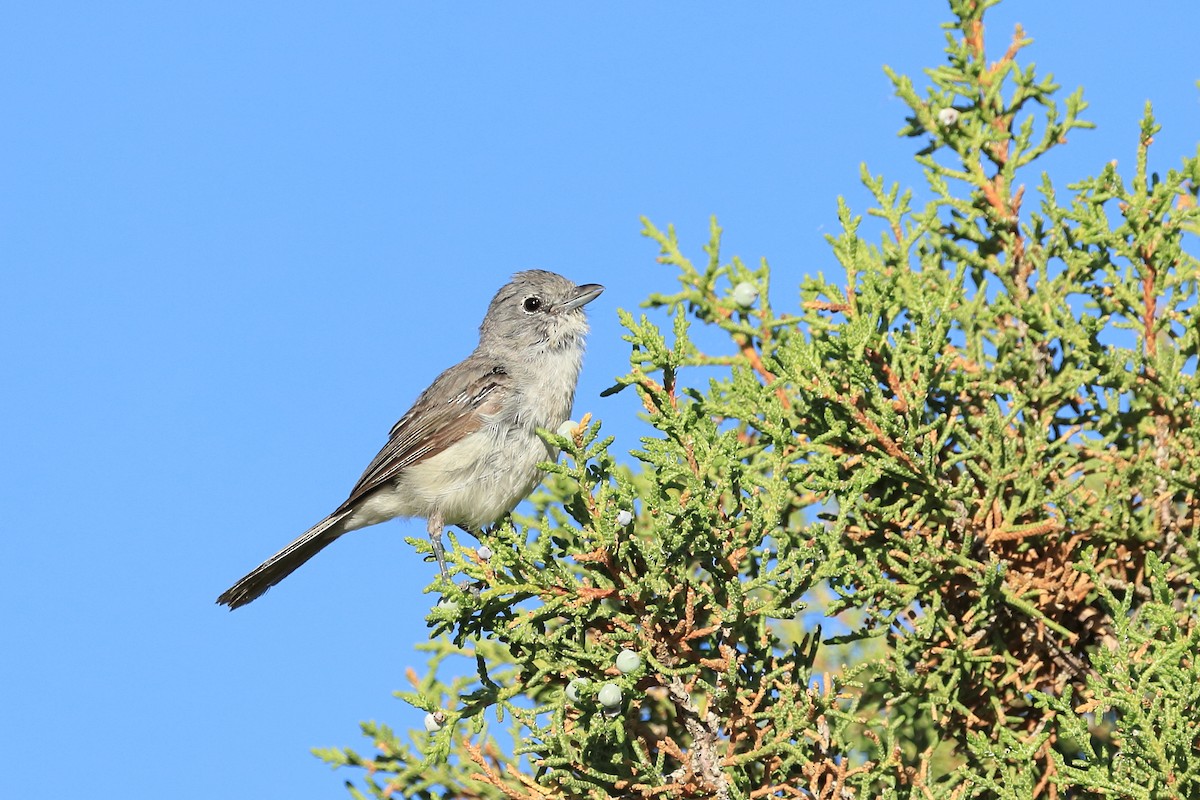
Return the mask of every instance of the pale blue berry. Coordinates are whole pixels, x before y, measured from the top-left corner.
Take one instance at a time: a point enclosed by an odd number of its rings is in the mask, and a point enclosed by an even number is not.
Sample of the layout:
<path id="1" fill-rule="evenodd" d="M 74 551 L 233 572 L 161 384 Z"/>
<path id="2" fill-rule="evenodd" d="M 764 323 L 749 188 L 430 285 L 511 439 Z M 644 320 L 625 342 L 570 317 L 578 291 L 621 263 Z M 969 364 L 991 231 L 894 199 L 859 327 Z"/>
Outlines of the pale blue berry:
<path id="1" fill-rule="evenodd" d="M 618 513 L 616 520 L 618 527 L 624 527 L 630 524 L 633 519 L 633 515 L 630 511 L 622 509 Z"/>
<path id="2" fill-rule="evenodd" d="M 477 550 L 477 554 L 482 561 L 489 561 L 493 555 L 491 548 L 486 545 L 481 545 Z"/>
<path id="3" fill-rule="evenodd" d="M 753 305 L 758 297 L 759 293 L 757 288 L 751 283 L 743 281 L 739 283 L 734 287 L 732 295 L 734 301 L 740 306 L 745 307 L 749 307 Z"/>
<path id="4" fill-rule="evenodd" d="M 580 677 L 574 679 L 569 682 L 565 691 L 567 698 L 573 702 L 579 702 L 580 698 L 580 691 L 585 689 L 590 683 L 589 679 Z"/>
<path id="5" fill-rule="evenodd" d="M 621 705 L 622 699 L 622 690 L 616 683 L 606 683 L 599 691 L 597 695 L 597 699 L 602 706 L 607 709 L 616 709 Z"/>
<path id="6" fill-rule="evenodd" d="M 629 649 L 623 649 L 618 655 L 615 662 L 618 670 L 624 674 L 629 674 L 639 669 L 642 663 L 641 657 L 635 652 Z"/>
<path id="7" fill-rule="evenodd" d="M 953 127 L 958 121 L 960 116 L 958 110 L 952 107 L 946 107 L 938 111 L 937 118 L 939 123 L 945 127 Z"/>
<path id="8" fill-rule="evenodd" d="M 440 711 L 427 713 L 424 719 L 424 726 L 427 732 L 433 733 L 441 729 L 446 719 L 445 714 Z"/>

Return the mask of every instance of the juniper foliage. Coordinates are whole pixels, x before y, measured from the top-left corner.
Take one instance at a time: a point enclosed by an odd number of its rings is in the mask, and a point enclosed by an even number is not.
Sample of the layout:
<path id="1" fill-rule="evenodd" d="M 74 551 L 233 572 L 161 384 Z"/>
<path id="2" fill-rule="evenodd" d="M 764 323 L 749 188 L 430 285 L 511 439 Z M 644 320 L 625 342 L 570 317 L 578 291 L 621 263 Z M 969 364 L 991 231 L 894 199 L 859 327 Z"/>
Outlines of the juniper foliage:
<path id="1" fill-rule="evenodd" d="M 631 467 L 616 460 L 598 422 L 581 424 L 570 437 L 547 434 L 564 452 L 529 510 L 483 538 L 491 557 L 454 541 L 453 568 L 479 584 L 478 592 L 444 587 L 448 600 L 430 612 L 429 667 L 400 698 L 431 713 L 431 730 L 401 734 L 381 724 L 363 724 L 376 752 L 318 751 L 330 764 L 360 768 L 353 797 L 568 798 L 1200 798 L 1200 606 L 1200 399 L 1197 310 L 1200 154 L 1161 175 L 1149 169 L 1149 151 L 1158 128 L 1147 106 L 1129 176 L 1112 164 L 1062 190 L 1030 167 L 1086 123 L 1081 91 L 1060 99 L 1058 86 L 1018 59 L 1028 40 L 1020 28 L 998 60 L 985 55 L 983 16 L 995 0 L 952 0 L 944 65 L 928 71 L 925 85 L 888 73 L 911 114 L 902 133 L 919 141 L 926 202 L 863 169 L 874 203 L 867 222 L 840 201 L 841 232 L 829 240 L 847 283 L 807 278 L 794 309 L 772 307 L 769 266 L 722 259 L 717 224 L 698 264 L 686 256 L 673 230 L 644 225 L 680 288 L 648 298 L 649 314 L 621 313 L 632 358 L 613 390 L 636 390 L 649 427 Z M 702 350 L 689 333 L 699 324 L 720 344 Z M 839 619 L 828 631 L 800 622 L 819 612 Z"/>

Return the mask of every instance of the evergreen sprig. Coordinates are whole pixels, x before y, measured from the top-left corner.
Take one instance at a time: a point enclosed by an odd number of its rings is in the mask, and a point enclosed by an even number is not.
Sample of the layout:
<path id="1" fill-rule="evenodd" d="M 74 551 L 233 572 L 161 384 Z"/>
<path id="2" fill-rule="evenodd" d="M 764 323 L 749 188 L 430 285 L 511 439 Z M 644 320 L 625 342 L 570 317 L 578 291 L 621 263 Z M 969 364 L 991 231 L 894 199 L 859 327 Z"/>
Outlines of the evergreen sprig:
<path id="1" fill-rule="evenodd" d="M 906 190 L 862 168 L 873 206 L 860 215 L 839 200 L 840 232 L 828 238 L 846 283 L 809 276 L 790 311 L 771 306 L 770 266 L 723 258 L 716 222 L 698 263 L 686 256 L 673 228 L 643 224 L 679 289 L 650 295 L 642 315 L 620 312 L 631 363 L 609 392 L 634 390 L 642 403 L 646 434 L 627 462 L 616 459 L 598 421 L 544 435 L 563 452 L 525 512 L 481 535 L 479 549 L 452 540 L 452 566 L 463 578 L 430 613 L 429 667 L 400 698 L 431 715 L 429 729 L 404 740 L 386 725 L 363 725 L 378 752 L 318 751 L 329 763 L 366 771 L 353 796 L 569 798 L 1011 798 L 1200 796 L 1196 590 L 1200 576 L 1200 387 L 1196 378 L 1200 155 L 1161 175 L 1149 168 L 1157 126 L 1149 106 L 1139 128 L 1131 176 L 1111 165 L 1063 190 L 1029 166 L 1088 124 L 1081 91 L 1059 100 L 1059 85 L 1019 59 L 1030 40 L 1019 27 L 998 60 L 986 56 L 983 16 L 997 0 L 951 0 L 945 63 L 927 72 L 925 86 L 888 71 L 910 114 L 901 134 L 918 139 L 925 186 Z M 811 623 L 821 613 L 836 618 L 827 634 Z"/>

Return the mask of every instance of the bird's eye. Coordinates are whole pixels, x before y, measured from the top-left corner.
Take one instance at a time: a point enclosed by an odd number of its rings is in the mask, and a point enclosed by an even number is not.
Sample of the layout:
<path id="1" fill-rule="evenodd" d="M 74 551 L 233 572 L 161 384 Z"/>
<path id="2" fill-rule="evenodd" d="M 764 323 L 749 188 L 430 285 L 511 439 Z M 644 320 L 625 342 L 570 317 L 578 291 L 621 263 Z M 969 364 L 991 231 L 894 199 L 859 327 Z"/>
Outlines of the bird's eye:
<path id="1" fill-rule="evenodd" d="M 523 302 L 523 309 L 528 313 L 533 313 L 541 309 L 542 305 L 542 302 L 540 298 L 536 296 L 529 296 Z"/>

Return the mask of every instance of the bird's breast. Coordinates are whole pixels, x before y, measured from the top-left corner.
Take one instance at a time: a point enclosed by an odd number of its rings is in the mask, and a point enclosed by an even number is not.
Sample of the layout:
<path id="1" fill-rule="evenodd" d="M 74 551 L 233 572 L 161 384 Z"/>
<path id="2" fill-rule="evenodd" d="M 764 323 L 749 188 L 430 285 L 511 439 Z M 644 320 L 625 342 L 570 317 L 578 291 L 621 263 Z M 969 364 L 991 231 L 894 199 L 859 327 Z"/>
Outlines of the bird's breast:
<path id="1" fill-rule="evenodd" d="M 553 431 L 569 418 L 581 367 L 583 351 L 581 342 L 535 352 L 528 360 L 520 362 L 513 371 L 510 401 L 501 413 L 507 414 L 512 422 L 532 430 L 540 427 Z"/>

